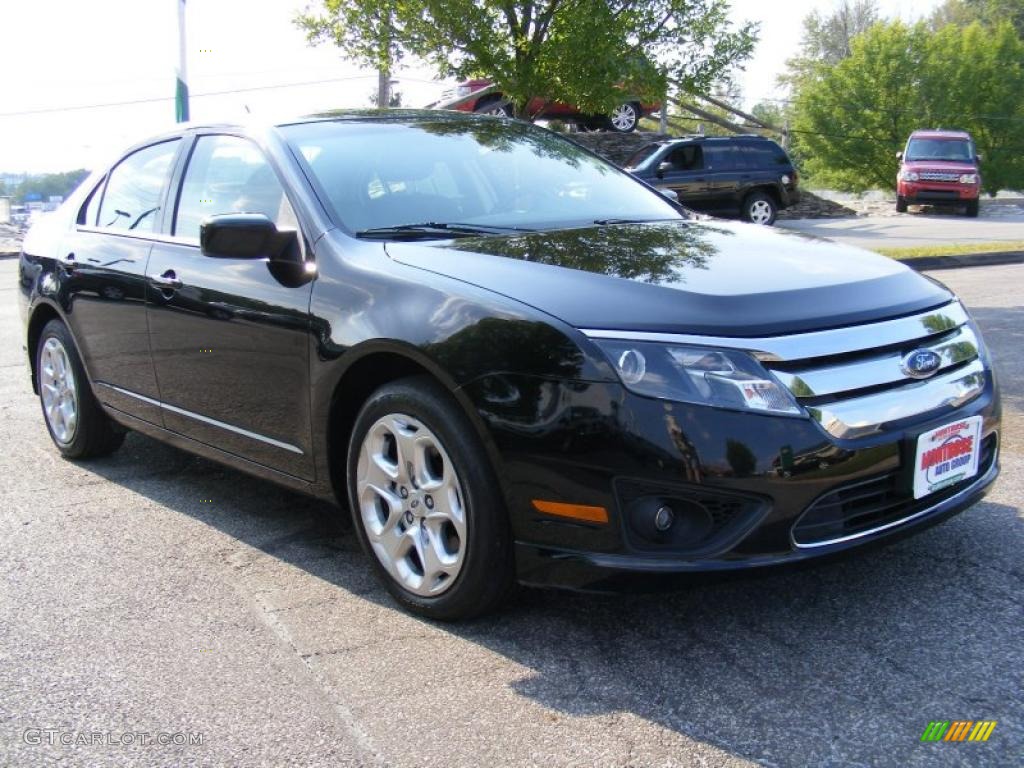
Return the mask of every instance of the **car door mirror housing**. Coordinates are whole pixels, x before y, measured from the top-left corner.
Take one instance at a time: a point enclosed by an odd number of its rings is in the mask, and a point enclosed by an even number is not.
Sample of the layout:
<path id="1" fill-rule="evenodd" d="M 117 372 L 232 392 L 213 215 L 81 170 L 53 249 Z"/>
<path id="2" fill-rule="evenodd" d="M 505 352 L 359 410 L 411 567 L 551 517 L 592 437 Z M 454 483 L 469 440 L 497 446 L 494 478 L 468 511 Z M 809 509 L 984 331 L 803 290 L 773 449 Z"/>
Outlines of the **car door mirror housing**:
<path id="1" fill-rule="evenodd" d="M 895 154 L 896 158 L 898 161 L 902 161 L 903 157 L 903 152 L 898 150 Z"/>
<path id="2" fill-rule="evenodd" d="M 664 161 L 659 164 L 657 171 L 657 175 L 660 177 L 664 175 L 664 173 L 672 171 L 674 167 L 671 161 Z"/>
<path id="3" fill-rule="evenodd" d="M 679 197 L 678 193 L 674 190 L 670 189 L 662 189 L 658 190 L 663 197 L 667 198 L 670 202 L 677 203 L 679 202 Z"/>
<path id="4" fill-rule="evenodd" d="M 200 244 L 203 255 L 215 258 L 248 259 L 268 258 L 272 260 L 286 259 L 297 250 L 297 233 L 292 230 L 278 230 L 274 223 L 265 215 L 260 213 L 232 213 L 212 216 L 203 220 L 200 226 Z"/>

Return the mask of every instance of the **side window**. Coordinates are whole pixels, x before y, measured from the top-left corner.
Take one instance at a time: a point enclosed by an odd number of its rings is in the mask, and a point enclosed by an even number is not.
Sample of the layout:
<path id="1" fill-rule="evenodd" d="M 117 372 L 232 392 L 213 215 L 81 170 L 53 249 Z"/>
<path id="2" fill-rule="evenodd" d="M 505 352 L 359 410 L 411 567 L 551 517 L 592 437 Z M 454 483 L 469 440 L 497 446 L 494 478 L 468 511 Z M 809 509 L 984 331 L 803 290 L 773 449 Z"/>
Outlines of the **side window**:
<path id="1" fill-rule="evenodd" d="M 99 206 L 97 226 L 117 230 L 134 231 L 144 233 L 155 231 L 160 218 L 160 207 L 163 192 L 179 140 L 172 140 L 141 149 L 121 161 L 111 172 Z"/>
<path id="2" fill-rule="evenodd" d="M 723 171 L 734 170 L 736 166 L 734 159 L 734 146 L 727 144 L 709 144 L 704 147 L 705 166 L 706 170 L 713 171 Z"/>
<path id="3" fill-rule="evenodd" d="M 90 194 L 86 202 L 80 210 L 77 221 L 79 225 L 92 227 L 96 226 L 99 207 L 102 198 L 104 185 L 106 181 L 105 176 Z"/>
<path id="4" fill-rule="evenodd" d="M 232 136 L 201 136 L 195 144 L 184 178 L 175 218 L 174 235 L 198 242 L 201 221 L 208 216 L 232 213 L 263 213 L 280 228 L 296 229 L 297 222 L 280 182 L 258 146 L 246 139 Z"/>
<path id="5" fill-rule="evenodd" d="M 668 159 L 677 171 L 698 171 L 703 169 L 703 155 L 701 147 L 697 145 L 692 144 L 675 148 Z"/>

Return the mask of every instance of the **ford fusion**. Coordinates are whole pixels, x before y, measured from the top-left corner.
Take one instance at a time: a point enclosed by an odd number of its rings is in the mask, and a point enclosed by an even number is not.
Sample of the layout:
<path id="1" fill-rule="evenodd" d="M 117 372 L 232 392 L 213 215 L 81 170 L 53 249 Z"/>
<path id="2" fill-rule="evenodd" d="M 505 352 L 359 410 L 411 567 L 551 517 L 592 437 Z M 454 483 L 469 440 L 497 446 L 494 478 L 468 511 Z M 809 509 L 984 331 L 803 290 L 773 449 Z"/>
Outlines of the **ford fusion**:
<path id="1" fill-rule="evenodd" d="M 805 561 L 922 530 L 977 502 L 996 479 L 1000 405 L 985 345 L 967 310 L 945 287 L 879 255 L 744 224 L 695 219 L 653 189 L 575 144 L 544 129 L 487 116 L 400 112 L 328 114 L 270 127 L 192 126 L 140 143 L 82 185 L 61 210 L 31 230 L 20 258 L 20 300 L 32 380 L 52 442 L 67 459 L 97 458 L 118 448 L 128 429 L 348 508 L 369 561 L 394 597 L 407 609 L 442 620 L 468 617 L 494 607 L 513 583 L 610 590 L 694 572 L 737 571 Z"/>

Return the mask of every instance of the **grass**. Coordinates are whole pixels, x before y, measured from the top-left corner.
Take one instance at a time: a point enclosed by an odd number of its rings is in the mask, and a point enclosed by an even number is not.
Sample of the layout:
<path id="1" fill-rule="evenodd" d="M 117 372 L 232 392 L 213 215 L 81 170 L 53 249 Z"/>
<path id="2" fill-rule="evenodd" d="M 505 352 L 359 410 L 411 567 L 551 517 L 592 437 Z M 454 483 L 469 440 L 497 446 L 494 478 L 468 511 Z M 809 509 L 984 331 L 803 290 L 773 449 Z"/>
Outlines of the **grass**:
<path id="1" fill-rule="evenodd" d="M 951 256 L 1006 252 L 1024 252 L 1024 241 L 1020 240 L 1010 241 L 954 244 L 943 244 L 890 248 L 879 248 L 873 249 L 878 253 L 895 259 L 902 260 L 938 256 Z"/>

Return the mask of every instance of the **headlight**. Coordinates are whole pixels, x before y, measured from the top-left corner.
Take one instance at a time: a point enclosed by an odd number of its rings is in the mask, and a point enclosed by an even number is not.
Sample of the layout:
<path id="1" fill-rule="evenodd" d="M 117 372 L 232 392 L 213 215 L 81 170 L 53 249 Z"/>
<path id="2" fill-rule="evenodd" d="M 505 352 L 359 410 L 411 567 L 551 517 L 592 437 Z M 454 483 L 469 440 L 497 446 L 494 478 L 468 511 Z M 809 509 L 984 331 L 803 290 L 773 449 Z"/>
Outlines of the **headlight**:
<path id="1" fill-rule="evenodd" d="M 978 180 L 977 174 L 970 173 L 972 174 L 965 174 L 961 175 L 959 181 L 963 184 L 976 184 Z"/>
<path id="2" fill-rule="evenodd" d="M 904 181 L 919 181 L 919 175 L 917 172 L 909 171 L 903 171 L 901 174 L 901 179 Z"/>
<path id="3" fill-rule="evenodd" d="M 740 410 L 797 415 L 802 413 L 789 391 L 773 378 L 753 357 L 741 351 L 622 340 L 594 339 L 608 358 L 625 386 L 635 393 L 657 398 Z"/>

